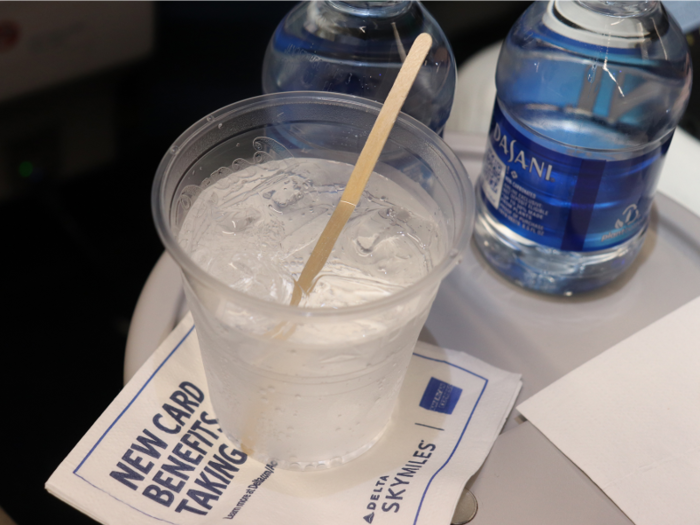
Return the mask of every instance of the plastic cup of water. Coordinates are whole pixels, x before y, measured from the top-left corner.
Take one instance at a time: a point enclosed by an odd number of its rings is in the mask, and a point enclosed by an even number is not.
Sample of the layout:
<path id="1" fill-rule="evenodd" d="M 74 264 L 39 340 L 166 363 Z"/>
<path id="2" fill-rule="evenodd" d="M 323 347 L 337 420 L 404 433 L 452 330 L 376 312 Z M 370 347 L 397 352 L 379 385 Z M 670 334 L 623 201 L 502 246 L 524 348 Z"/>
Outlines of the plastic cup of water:
<path id="1" fill-rule="evenodd" d="M 440 251 L 424 275 L 387 296 L 360 304 L 330 308 L 291 306 L 233 288 L 201 267 L 177 240 L 189 212 L 208 187 L 226 177 L 235 178 L 241 167 L 263 164 L 283 158 L 324 159 L 354 165 L 382 105 L 354 96 L 317 92 L 293 92 L 260 96 L 229 105 L 196 122 L 174 142 L 157 169 L 151 198 L 156 228 L 167 250 L 181 268 L 186 297 L 194 319 L 212 404 L 222 429 L 233 443 L 261 462 L 275 461 L 280 468 L 310 470 L 338 466 L 366 452 L 382 435 L 389 423 L 412 352 L 442 279 L 459 262 L 471 236 L 474 213 L 473 190 L 462 163 L 436 133 L 409 116 L 400 113 L 375 170 L 433 212 L 440 227 Z M 282 326 L 284 335 L 270 335 Z"/>

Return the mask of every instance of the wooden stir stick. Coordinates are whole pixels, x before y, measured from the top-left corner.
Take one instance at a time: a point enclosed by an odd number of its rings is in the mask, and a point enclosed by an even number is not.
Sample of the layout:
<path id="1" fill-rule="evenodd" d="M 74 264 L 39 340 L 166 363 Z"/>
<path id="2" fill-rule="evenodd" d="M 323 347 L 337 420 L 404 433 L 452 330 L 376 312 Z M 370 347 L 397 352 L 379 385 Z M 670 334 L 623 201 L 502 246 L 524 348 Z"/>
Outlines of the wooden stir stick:
<path id="1" fill-rule="evenodd" d="M 361 152 L 357 162 L 339 202 L 316 244 L 295 285 L 290 304 L 295 307 L 299 304 L 303 295 L 311 293 L 317 276 L 325 264 L 335 243 L 354 210 L 372 173 L 398 115 L 432 44 L 432 39 L 428 33 L 422 33 L 414 42 L 404 62 Z"/>

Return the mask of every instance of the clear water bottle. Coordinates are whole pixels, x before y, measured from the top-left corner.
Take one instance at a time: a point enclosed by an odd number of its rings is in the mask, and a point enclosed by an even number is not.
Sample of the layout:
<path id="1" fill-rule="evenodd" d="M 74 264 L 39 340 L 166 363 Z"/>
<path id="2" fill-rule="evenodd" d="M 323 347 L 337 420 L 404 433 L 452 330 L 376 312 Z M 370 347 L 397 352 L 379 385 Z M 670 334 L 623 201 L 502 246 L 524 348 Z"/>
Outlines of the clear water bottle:
<path id="1" fill-rule="evenodd" d="M 514 282 L 536 291 L 565 295 L 591 290 L 612 281 L 631 265 L 643 245 L 660 169 L 676 126 L 685 109 L 691 89 L 691 63 L 685 37 L 660 2 L 578 1 L 535 2 L 514 25 L 503 45 L 496 70 L 497 95 L 483 167 L 477 187 L 477 220 L 474 234 L 479 248 L 491 265 Z"/>
<path id="2" fill-rule="evenodd" d="M 425 124 L 438 133 L 442 132 L 452 107 L 456 81 L 456 68 L 453 52 L 441 28 L 419 1 L 346 1 L 332 0 L 303 2 L 293 8 L 279 24 L 267 48 L 263 66 L 263 89 L 265 93 L 284 91 L 309 90 L 338 92 L 361 96 L 381 102 L 385 101 L 406 55 L 416 37 L 423 32 L 430 33 L 434 43 L 403 107 L 403 111 Z"/>

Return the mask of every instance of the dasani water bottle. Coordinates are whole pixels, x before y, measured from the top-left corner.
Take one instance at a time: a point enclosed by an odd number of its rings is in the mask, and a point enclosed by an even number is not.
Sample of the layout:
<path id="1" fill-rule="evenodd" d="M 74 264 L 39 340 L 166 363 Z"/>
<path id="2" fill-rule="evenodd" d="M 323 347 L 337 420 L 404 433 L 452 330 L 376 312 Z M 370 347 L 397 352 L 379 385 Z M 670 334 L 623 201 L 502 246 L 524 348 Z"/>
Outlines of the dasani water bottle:
<path id="1" fill-rule="evenodd" d="M 497 94 L 484 163 L 477 190 L 476 242 L 483 255 L 499 272 L 524 287 L 552 294 L 570 295 L 600 287 L 620 275 L 634 261 L 644 241 L 658 177 L 675 128 L 687 104 L 691 86 L 691 64 L 685 37 L 660 2 L 577 1 L 534 2 L 516 23 L 502 46 L 496 73 Z"/>
<path id="2" fill-rule="evenodd" d="M 380 102 L 384 102 L 411 46 L 420 33 L 427 32 L 432 36 L 433 43 L 427 57 L 405 102 L 402 110 L 440 134 L 443 130 L 453 104 L 456 81 L 456 67 L 453 52 L 440 26 L 420 2 L 404 0 L 384 1 L 354 1 L 328 0 L 301 2 L 288 13 L 276 29 L 267 48 L 263 66 L 263 92 L 268 93 L 303 90 L 327 91 L 356 95 Z"/>

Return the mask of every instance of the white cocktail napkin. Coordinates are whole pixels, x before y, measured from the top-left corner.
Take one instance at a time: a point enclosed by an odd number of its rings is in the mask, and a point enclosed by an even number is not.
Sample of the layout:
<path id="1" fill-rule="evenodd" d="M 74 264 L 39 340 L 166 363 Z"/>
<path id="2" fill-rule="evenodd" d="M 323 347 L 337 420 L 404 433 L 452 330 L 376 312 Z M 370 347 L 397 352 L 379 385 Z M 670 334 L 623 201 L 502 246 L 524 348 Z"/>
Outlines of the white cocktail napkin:
<path id="1" fill-rule="evenodd" d="M 518 410 L 598 485 L 636 525 L 674 524 L 679 525 L 700 524 L 700 391 L 700 297 L 618 344 L 562 378 L 518 406 Z"/>
<path id="2" fill-rule="evenodd" d="M 207 524 L 230 520 L 241 525 L 296 523 L 314 525 L 371 523 L 448 525 L 465 483 L 481 466 L 512 408 L 521 386 L 520 375 L 501 371 L 466 354 L 419 343 L 416 348 L 391 423 L 380 441 L 369 451 L 350 463 L 326 471 L 294 472 L 258 462 L 235 449 L 219 430 L 211 407 L 192 319 L 189 314 L 137 373 L 47 481 L 46 488 L 50 492 L 103 524 Z"/>

